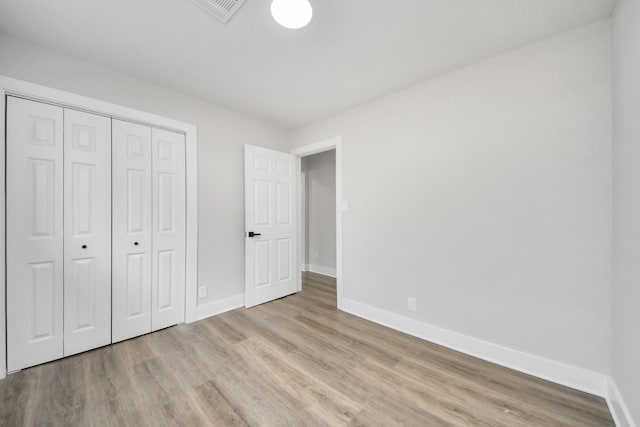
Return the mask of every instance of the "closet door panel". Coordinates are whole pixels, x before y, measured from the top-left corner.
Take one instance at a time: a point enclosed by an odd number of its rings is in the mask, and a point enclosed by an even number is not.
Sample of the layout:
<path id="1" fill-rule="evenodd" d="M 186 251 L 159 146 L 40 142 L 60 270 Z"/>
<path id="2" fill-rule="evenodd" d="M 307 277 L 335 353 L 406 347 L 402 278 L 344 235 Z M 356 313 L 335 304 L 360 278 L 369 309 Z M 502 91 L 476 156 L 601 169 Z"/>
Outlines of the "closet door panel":
<path id="1" fill-rule="evenodd" d="M 7 209 L 7 256 L 7 363 L 9 372 L 63 357 L 63 108 L 13 97 L 7 97 L 7 167 Z"/>
<path id="2" fill-rule="evenodd" d="M 65 262 L 64 285 L 64 355 L 67 356 L 111 343 L 111 122 L 109 118 L 65 108 L 64 113 L 64 179 L 65 231 L 64 254 Z"/>
<path id="3" fill-rule="evenodd" d="M 152 329 L 156 330 L 184 322 L 185 310 L 185 192 L 185 135 L 153 128 L 152 132 L 153 180 L 153 257 L 152 294 Z"/>
<path id="4" fill-rule="evenodd" d="M 112 262 L 113 282 L 112 337 L 113 343 L 150 332 L 152 324 L 151 302 L 152 258 L 152 158 L 151 127 L 117 120 L 112 120 L 113 142 L 113 163 L 112 167 L 113 197 L 113 241 Z"/>

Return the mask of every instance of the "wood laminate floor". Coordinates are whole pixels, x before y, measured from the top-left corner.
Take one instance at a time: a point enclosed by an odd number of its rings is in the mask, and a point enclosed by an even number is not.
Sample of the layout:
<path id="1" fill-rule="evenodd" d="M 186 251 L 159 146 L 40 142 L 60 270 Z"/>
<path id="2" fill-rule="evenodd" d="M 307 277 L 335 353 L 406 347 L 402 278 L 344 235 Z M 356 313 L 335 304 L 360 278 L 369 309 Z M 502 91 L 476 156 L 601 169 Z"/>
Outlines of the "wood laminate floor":
<path id="1" fill-rule="evenodd" d="M 188 325 L 182 325 L 16 373 L 0 383 L 0 426 L 163 426 L 167 425 L 210 426 L 397 426 L 613 426 L 613 421 L 603 399 L 538 379 L 473 358 L 363 320 L 335 310 L 335 280 L 307 272 L 301 293 L 247 310 L 240 309 Z"/>

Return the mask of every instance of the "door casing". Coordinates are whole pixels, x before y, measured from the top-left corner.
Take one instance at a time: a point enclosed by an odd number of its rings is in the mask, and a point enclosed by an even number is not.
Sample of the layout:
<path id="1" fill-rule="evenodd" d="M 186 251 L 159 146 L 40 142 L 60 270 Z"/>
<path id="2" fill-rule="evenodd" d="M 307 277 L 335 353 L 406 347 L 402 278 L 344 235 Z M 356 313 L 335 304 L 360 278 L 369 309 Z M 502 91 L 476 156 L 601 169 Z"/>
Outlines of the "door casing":
<path id="1" fill-rule="evenodd" d="M 301 204 L 303 203 L 302 190 L 300 186 L 302 170 L 301 158 L 315 154 L 333 150 L 336 150 L 336 162 L 335 166 L 336 176 L 336 272 L 337 298 L 337 308 L 343 310 L 343 273 L 342 224 L 343 206 L 342 183 L 342 137 L 339 136 L 311 144 L 294 148 L 289 152 L 297 157 L 296 167 L 297 171 L 298 211 L 298 222 L 297 237 L 298 243 L 303 242 L 304 229 L 302 227 L 303 222 L 301 216 L 303 211 Z M 298 291 L 302 291 L 302 284 L 301 277 L 303 270 L 302 262 L 304 259 L 303 247 L 301 243 L 298 247 L 297 281 Z"/>

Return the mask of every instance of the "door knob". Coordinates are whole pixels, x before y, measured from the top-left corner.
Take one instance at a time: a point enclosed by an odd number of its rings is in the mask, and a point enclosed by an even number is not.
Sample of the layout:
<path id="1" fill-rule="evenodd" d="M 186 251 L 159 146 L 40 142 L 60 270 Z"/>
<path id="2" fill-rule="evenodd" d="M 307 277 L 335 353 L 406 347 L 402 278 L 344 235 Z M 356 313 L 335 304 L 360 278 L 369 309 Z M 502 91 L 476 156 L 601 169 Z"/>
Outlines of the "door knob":
<path id="1" fill-rule="evenodd" d="M 261 233 L 248 232 L 248 237 L 253 238 L 251 237 L 261 236 Z"/>

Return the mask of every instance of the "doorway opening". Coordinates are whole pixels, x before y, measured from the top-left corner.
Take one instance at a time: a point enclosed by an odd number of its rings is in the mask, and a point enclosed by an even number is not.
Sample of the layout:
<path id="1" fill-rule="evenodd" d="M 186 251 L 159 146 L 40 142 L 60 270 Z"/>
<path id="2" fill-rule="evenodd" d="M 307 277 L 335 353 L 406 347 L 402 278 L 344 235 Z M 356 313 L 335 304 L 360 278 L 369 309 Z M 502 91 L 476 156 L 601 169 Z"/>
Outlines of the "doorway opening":
<path id="1" fill-rule="evenodd" d="M 335 149 L 303 157 L 301 161 L 301 237 L 300 241 L 302 260 L 302 290 L 322 290 L 335 293 L 336 263 L 336 186 Z"/>
<path id="2" fill-rule="evenodd" d="M 298 229 L 299 291 L 305 290 L 305 283 L 310 290 L 317 289 L 328 290 L 335 287 L 336 305 L 340 310 L 342 299 L 342 210 L 341 139 L 339 137 L 291 150 L 292 154 L 299 156 L 298 169 L 298 181 L 299 185 L 298 200 Z"/>

